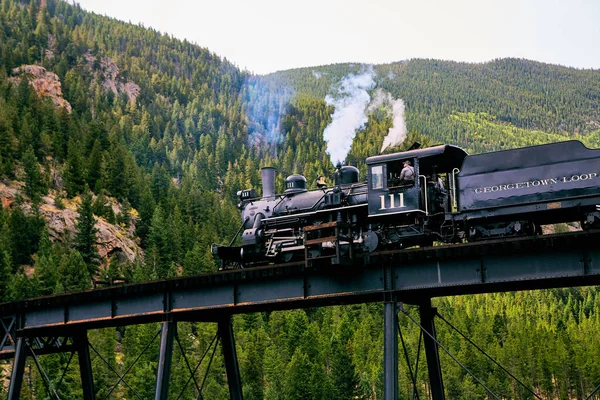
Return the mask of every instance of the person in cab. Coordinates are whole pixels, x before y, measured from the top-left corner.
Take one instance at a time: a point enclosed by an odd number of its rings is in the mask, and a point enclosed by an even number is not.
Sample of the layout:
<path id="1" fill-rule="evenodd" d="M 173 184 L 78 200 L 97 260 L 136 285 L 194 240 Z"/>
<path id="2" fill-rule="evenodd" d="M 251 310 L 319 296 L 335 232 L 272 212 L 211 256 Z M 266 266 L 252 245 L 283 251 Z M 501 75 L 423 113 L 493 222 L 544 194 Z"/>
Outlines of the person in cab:
<path id="1" fill-rule="evenodd" d="M 411 166 L 411 162 L 409 160 L 405 160 L 403 163 L 403 168 L 400 175 L 399 185 L 413 185 L 415 180 L 415 174 L 414 167 Z"/>

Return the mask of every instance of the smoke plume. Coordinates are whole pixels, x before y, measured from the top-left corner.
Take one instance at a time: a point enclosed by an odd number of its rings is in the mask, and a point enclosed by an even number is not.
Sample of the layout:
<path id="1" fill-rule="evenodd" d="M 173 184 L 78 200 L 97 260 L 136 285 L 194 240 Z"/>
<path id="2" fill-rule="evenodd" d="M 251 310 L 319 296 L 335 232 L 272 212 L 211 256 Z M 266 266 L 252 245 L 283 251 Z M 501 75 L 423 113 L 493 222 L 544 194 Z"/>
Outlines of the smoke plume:
<path id="1" fill-rule="evenodd" d="M 384 138 L 380 154 L 388 147 L 393 147 L 402 143 L 406 138 L 406 134 L 407 130 L 404 116 L 405 106 L 402 99 L 394 99 L 391 94 L 380 89 L 378 89 L 375 93 L 373 100 L 369 106 L 368 110 L 373 111 L 380 107 L 385 107 L 387 111 L 391 114 L 393 121 L 392 127 L 389 130 L 387 136 Z"/>
<path id="2" fill-rule="evenodd" d="M 266 77 L 252 76 L 246 80 L 247 94 L 247 100 L 244 105 L 246 114 L 248 117 L 248 137 L 251 144 L 259 146 L 265 145 L 273 148 L 282 141 L 284 136 L 281 130 L 281 120 L 285 114 L 285 110 L 295 92 L 289 85 L 276 83 Z"/>
<path id="3" fill-rule="evenodd" d="M 335 111 L 332 115 L 332 121 L 326 128 L 324 132 L 324 139 L 327 143 L 327 147 L 326 151 L 330 156 L 331 161 L 335 165 L 339 162 L 343 162 L 348 154 L 352 144 L 353 139 L 357 130 L 363 128 L 368 119 L 365 112 L 366 107 L 370 100 L 370 95 L 366 92 L 376 84 L 374 80 L 375 74 L 371 65 L 365 72 L 359 75 L 350 74 L 343 78 L 341 82 L 336 86 L 336 91 L 335 95 L 327 95 L 325 99 L 326 103 L 335 107 Z"/>

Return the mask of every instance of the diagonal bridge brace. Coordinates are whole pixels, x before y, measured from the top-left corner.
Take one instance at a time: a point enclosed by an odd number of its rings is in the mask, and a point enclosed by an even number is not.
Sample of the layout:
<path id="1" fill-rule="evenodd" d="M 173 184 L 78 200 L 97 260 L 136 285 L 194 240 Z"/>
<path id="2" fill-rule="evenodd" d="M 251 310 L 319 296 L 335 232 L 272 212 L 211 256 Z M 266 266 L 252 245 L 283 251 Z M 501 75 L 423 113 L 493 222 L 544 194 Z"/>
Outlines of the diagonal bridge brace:
<path id="1" fill-rule="evenodd" d="M 405 314 L 415 325 L 419 327 L 421 334 L 425 333 L 426 343 L 427 347 L 427 338 L 435 346 L 437 355 L 437 348 L 440 348 L 451 358 L 468 374 L 481 386 L 485 389 L 492 398 L 499 399 L 499 397 L 495 394 L 445 347 L 439 342 L 435 336 L 435 328 L 433 328 L 433 318 L 437 317 L 443 321 L 453 330 L 501 369 L 508 375 L 527 390 L 535 398 L 540 399 L 542 398 L 514 375 L 494 359 L 481 348 L 444 318 L 439 313 L 436 309 L 427 304 L 420 304 L 421 321 L 420 325 L 401 305 L 398 310 Z M 441 369 L 437 369 L 437 373 L 434 367 L 434 371 L 430 370 L 430 378 L 432 380 L 431 373 L 439 374 L 441 380 Z M 441 392 L 437 397 L 434 394 L 434 398 L 444 399 L 443 388 Z M 428 365 L 430 363 L 429 356 L 428 357 Z M 415 383 L 413 376 L 413 386 Z M 437 364 L 439 367 L 439 358 Z M 597 389 L 600 389 L 600 385 Z"/>
<path id="2" fill-rule="evenodd" d="M 89 364 L 89 354 L 87 351 L 87 337 L 84 333 L 80 333 L 75 336 L 63 337 L 17 337 L 14 354 L 14 360 L 9 389 L 8 400 L 19 400 L 25 368 L 25 362 L 27 357 L 32 357 L 42 379 L 43 384 L 50 399 L 56 400 L 60 400 L 59 390 L 65 377 L 75 353 L 79 353 L 79 360 L 82 382 L 83 398 L 87 400 L 93 400 L 93 382 L 91 379 L 91 367 Z M 60 378 L 56 384 L 51 380 L 43 367 L 39 357 L 43 355 L 62 353 L 71 352 L 71 356 L 66 364 Z M 84 379 L 88 376 L 89 380 Z"/>
<path id="3" fill-rule="evenodd" d="M 443 321 L 452 329 L 473 346 L 481 353 L 501 369 L 514 380 L 518 383 L 532 395 L 537 399 L 541 400 L 541 397 L 537 394 L 530 388 L 513 374 L 492 357 L 488 354 L 479 346 L 470 339 L 467 336 L 439 314 L 439 312 L 436 308 L 435 312 L 435 316 Z"/>
<path id="4" fill-rule="evenodd" d="M 216 352 L 220 342 L 221 342 L 231 400 L 242 400 L 243 396 L 241 387 L 241 381 L 231 321 L 231 316 L 227 315 L 219 320 L 217 332 L 193 369 L 192 368 L 177 335 L 175 338 L 178 344 L 187 367 L 191 375 L 186 382 L 177 398 L 178 400 L 183 396 L 188 385 L 193 380 L 197 392 L 196 399 L 204 399 L 202 392 L 209 373 Z M 201 383 L 196 380 L 196 373 L 211 349 L 213 349 Z"/>
<path id="5" fill-rule="evenodd" d="M 429 359 L 431 357 L 432 351 L 427 351 L 428 339 L 435 347 L 435 354 L 437 354 L 437 348 L 440 348 L 473 378 L 478 383 L 486 390 L 491 397 L 497 400 L 501 399 L 496 395 L 478 378 L 463 364 L 445 347 L 436 339 L 435 332 L 422 325 L 413 318 L 402 306 L 399 310 L 406 315 L 414 324 L 418 326 L 425 335 L 426 341 L 425 339 L 426 351 L 429 365 L 431 363 Z M 440 394 L 433 393 L 435 399 L 445 399 L 443 388 Z M 427 318 L 423 318 L 424 309 L 423 311 L 423 304 L 421 309 L 422 319 L 427 320 Z M 430 369 L 430 380 L 434 381 L 431 376 L 432 372 Z M 433 371 L 433 373 L 437 373 L 437 371 Z"/>
<path id="6" fill-rule="evenodd" d="M 0 328 L 2 328 L 0 331 L 0 359 L 8 358 L 12 358 L 14 355 L 16 343 L 16 324 L 17 320 L 16 315 L 5 317 L 0 317 Z"/>
<path id="7" fill-rule="evenodd" d="M 104 398 L 104 399 L 108 399 L 112 393 L 118 386 L 122 382 L 128 387 L 139 400 L 143 400 L 139 395 L 124 379 L 127 374 L 132 369 L 142 356 L 148 349 L 161 332 L 161 330 L 157 330 L 156 334 L 152 338 L 147 344 L 133 362 L 121 376 L 108 361 L 90 344 L 89 346 L 119 379 L 117 381 L 112 387 Z"/>

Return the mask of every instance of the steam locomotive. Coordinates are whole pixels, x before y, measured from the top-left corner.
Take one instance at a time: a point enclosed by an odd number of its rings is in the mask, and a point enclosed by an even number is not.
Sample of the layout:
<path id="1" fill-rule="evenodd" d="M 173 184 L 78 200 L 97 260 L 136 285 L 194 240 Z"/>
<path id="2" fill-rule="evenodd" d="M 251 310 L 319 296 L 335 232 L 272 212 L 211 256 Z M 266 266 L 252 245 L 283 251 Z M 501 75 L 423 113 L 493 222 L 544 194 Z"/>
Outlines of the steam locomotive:
<path id="1" fill-rule="evenodd" d="M 222 260 L 224 267 L 241 267 L 303 259 L 307 261 L 329 259 L 332 264 L 358 263 L 364 255 L 379 251 L 418 246 L 431 246 L 434 242 L 453 243 L 511 236 L 541 234 L 541 225 L 578 221 L 584 230 L 600 228 L 600 149 L 588 149 L 579 141 L 563 142 L 474 155 L 469 155 L 459 147 L 446 145 L 370 157 L 366 161 L 369 179 L 361 183 L 358 169 L 352 166 L 339 166 L 334 174 L 335 184 L 328 188 L 322 184 L 317 190 L 308 190 L 306 177 L 294 174 L 287 178 L 284 194 L 276 194 L 274 189 L 275 169 L 262 168 L 263 193 L 260 197 L 253 188 L 238 193 L 243 223 L 229 246 L 213 245 L 212 253 Z M 414 165 L 414 182 L 398 181 L 403 165 L 407 160 Z M 241 232 L 241 246 L 232 245 Z"/>

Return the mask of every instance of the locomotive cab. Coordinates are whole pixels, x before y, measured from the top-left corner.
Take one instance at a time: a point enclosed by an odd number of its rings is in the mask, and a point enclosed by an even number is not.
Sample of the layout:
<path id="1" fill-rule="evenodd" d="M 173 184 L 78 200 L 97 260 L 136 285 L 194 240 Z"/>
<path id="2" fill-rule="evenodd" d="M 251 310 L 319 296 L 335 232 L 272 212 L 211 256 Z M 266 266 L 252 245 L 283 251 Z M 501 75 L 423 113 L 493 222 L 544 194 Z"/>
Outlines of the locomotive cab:
<path id="1" fill-rule="evenodd" d="M 367 159 L 369 175 L 368 202 L 369 216 L 379 216 L 402 213 L 421 212 L 425 212 L 421 208 L 419 191 L 421 185 L 417 178 L 419 175 L 419 160 L 416 158 L 397 157 L 377 162 L 370 165 Z M 408 165 L 412 172 L 412 180 L 401 179 L 402 170 L 404 165 Z"/>
<path id="2" fill-rule="evenodd" d="M 368 186 L 368 214 L 370 228 L 365 237 L 371 251 L 385 248 L 389 249 L 409 247 L 415 245 L 428 246 L 443 236 L 443 228 L 447 212 L 455 198 L 453 178 L 467 154 L 463 149 L 450 145 L 443 145 L 434 147 L 372 157 L 367 159 L 369 179 Z M 406 175 L 412 175 L 412 179 L 406 179 Z"/>
<path id="3" fill-rule="evenodd" d="M 467 154 L 463 149 L 450 145 L 445 145 L 373 157 L 367 159 L 369 181 L 368 194 L 368 207 L 369 217 L 375 218 L 396 214 L 418 215 L 425 216 L 442 213 L 450 208 L 451 197 L 455 195 L 448 189 L 452 181 L 452 176 L 460 167 Z M 406 180 L 402 174 L 404 168 L 412 168 L 414 181 Z"/>

